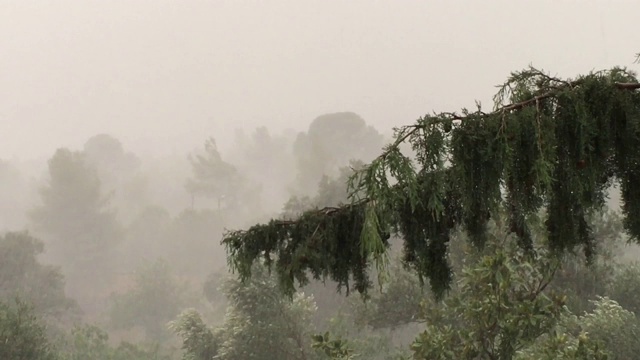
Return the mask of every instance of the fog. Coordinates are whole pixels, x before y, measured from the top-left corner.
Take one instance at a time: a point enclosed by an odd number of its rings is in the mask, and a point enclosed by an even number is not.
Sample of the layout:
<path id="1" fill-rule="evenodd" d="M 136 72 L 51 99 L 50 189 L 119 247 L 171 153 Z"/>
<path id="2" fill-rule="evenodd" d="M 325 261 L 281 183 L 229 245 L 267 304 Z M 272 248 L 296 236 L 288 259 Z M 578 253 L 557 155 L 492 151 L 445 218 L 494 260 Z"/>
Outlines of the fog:
<path id="1" fill-rule="evenodd" d="M 290 128 L 301 131 L 319 114 L 340 111 L 354 111 L 383 132 L 433 110 L 446 111 L 473 105 L 476 99 L 489 103 L 494 87 L 511 72 L 530 64 L 566 76 L 615 65 L 631 65 L 638 42 L 631 27 L 640 7 L 635 1 L 402 1 L 171 1 L 4 1 L 0 1 L 0 132 L 5 135 L 0 147 L 3 158 L 31 159 L 46 156 L 62 145 L 78 148 L 89 136 L 106 132 L 122 140 L 125 147 L 139 154 L 182 154 L 193 149 L 205 134 L 220 134 L 241 126 L 247 130 L 264 124 L 274 131 Z M 222 149 L 231 145 L 232 137 L 219 137 Z"/>
<path id="2" fill-rule="evenodd" d="M 64 312 L 64 320 L 96 323 L 108 330 L 113 340 L 152 341 L 179 347 L 165 325 L 185 308 L 197 308 L 210 324 L 222 323 L 228 313 L 220 285 L 228 275 L 225 253 L 220 243 L 224 231 L 243 228 L 277 217 L 290 217 L 312 207 L 331 206 L 347 201 L 345 185 L 350 167 L 371 161 L 392 138 L 394 127 L 409 124 L 427 113 L 473 108 L 477 100 L 490 110 L 495 89 L 512 72 L 532 65 L 564 78 L 621 65 L 637 71 L 638 36 L 635 28 L 640 1 L 314 1 L 292 0 L 254 1 L 90 1 L 0 0 L 0 233 L 26 231 L 45 245 L 40 253 L 36 244 L 30 249 L 52 274 L 32 289 L 47 283 L 64 302 L 40 305 L 43 313 Z M 347 301 L 331 287 L 314 283 L 308 288 L 318 305 L 313 322 L 324 325 L 337 307 L 343 310 Z M 391 330 L 392 341 L 404 344 L 415 337 L 415 327 Z M 145 300 L 167 300 L 146 314 Z M 612 206 L 619 206 L 618 195 L 614 192 Z M 157 295 L 155 285 L 168 292 Z"/>

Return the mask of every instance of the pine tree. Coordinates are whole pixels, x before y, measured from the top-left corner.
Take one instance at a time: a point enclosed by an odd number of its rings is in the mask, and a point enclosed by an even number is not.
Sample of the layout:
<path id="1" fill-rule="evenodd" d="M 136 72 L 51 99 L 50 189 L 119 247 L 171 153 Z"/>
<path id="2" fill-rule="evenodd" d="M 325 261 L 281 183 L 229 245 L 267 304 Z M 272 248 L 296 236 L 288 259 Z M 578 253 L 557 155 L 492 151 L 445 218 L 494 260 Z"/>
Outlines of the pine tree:
<path id="1" fill-rule="evenodd" d="M 100 181 L 94 168 L 88 165 L 82 152 L 77 152 L 59 148 L 49 162 L 49 172 L 50 178 L 47 185 L 41 189 L 42 204 L 31 211 L 30 218 L 37 231 L 42 233 L 47 245 L 47 251 L 56 263 L 60 263 L 66 278 L 70 295 L 77 299 L 84 308 L 95 305 L 95 297 L 116 270 L 114 264 L 115 249 L 122 237 L 122 230 L 115 217 L 115 213 L 108 205 L 109 198 L 103 196 Z"/>
<path id="2" fill-rule="evenodd" d="M 204 154 L 188 157 L 192 165 L 193 174 L 193 178 L 189 178 L 185 186 L 188 192 L 193 196 L 201 196 L 216 199 L 219 208 L 223 202 L 233 204 L 240 184 L 241 177 L 237 169 L 231 164 L 223 160 L 217 148 L 216 142 L 212 137 L 205 141 Z"/>
<path id="3" fill-rule="evenodd" d="M 350 204 L 307 211 L 295 220 L 274 219 L 246 230 L 226 232 L 223 242 L 227 249 L 230 267 L 244 279 L 251 277 L 251 266 L 258 258 L 275 269 L 286 292 L 293 295 L 296 279 L 301 286 L 307 283 L 309 273 L 315 278 L 329 278 L 364 295 L 373 284 L 367 274 L 371 261 L 384 270 L 391 234 L 403 239 L 403 263 L 418 274 L 421 281 L 428 280 L 437 297 L 442 296 L 449 286 L 452 274 L 446 255 L 452 230 L 462 227 L 475 247 L 482 248 L 487 236 L 487 221 L 506 222 L 510 231 L 516 234 L 523 249 L 532 251 L 531 220 L 543 217 L 551 252 L 557 255 L 581 245 L 588 260 L 594 252 L 592 231 L 587 220 L 590 214 L 604 207 L 607 191 L 615 181 L 621 188 L 623 224 L 631 239 L 640 240 L 640 123 L 640 87 L 634 74 L 621 68 L 595 72 L 573 79 L 556 78 L 534 68 L 512 73 L 496 94 L 493 112 L 484 112 L 479 104 L 474 111 L 464 109 L 458 113 L 436 113 L 422 117 L 414 124 L 396 129 L 395 141 L 384 149 L 383 153 L 362 169 L 353 173 L 349 181 Z M 412 157 L 400 151 L 404 143 L 413 149 Z"/>

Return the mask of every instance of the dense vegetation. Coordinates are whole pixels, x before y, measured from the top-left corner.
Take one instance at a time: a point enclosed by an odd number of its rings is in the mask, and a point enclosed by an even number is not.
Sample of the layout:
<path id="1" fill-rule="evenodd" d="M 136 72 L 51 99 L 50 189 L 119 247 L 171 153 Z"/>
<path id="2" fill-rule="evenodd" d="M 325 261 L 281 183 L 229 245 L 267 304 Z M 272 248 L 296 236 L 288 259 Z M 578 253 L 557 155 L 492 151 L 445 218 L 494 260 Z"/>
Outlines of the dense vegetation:
<path id="1" fill-rule="evenodd" d="M 237 132 L 237 147 L 224 155 L 213 137 L 204 139 L 204 148 L 178 159 L 145 160 L 125 151 L 118 139 L 102 134 L 89 139 L 82 150 L 58 149 L 48 161 L 47 175 L 34 195 L 13 196 L 4 190 L 0 196 L 25 212 L 26 227 L 14 213 L 2 226 L 17 229 L 0 235 L 0 359 L 204 360 L 223 359 L 630 359 L 640 352 L 636 336 L 640 335 L 640 266 L 627 258 L 640 236 L 640 195 L 635 186 L 640 178 L 640 88 L 633 73 L 616 68 L 566 80 L 532 69 L 512 74 L 496 96 L 494 109 L 427 115 L 411 125 L 397 129 L 390 145 L 382 148 L 384 137 L 353 112 L 326 114 L 315 119 L 304 133 L 274 136 L 262 127 L 249 136 Z M 23 190 L 27 170 L 19 164 L 1 162 L 0 178 Z M 606 196 L 620 194 L 620 208 Z M 348 296 L 354 289 L 364 296 Z"/>

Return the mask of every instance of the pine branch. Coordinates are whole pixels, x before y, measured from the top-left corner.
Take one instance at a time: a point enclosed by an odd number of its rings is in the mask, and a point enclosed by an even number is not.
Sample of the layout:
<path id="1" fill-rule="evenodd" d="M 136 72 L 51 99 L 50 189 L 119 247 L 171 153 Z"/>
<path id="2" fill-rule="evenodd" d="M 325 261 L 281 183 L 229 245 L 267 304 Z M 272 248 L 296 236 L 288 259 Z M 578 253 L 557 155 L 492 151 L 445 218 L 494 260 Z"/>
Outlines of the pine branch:
<path id="1" fill-rule="evenodd" d="M 368 203 L 371 199 L 363 199 L 356 202 L 349 204 L 342 205 L 334 207 L 326 207 L 319 209 L 308 210 L 303 213 L 305 215 L 311 215 L 330 216 L 335 215 L 342 212 L 350 210 L 354 208 Z M 298 224 L 299 220 L 276 220 L 273 224 L 280 226 L 286 226 Z"/>
<path id="2" fill-rule="evenodd" d="M 470 115 L 462 116 L 455 113 L 446 113 L 440 114 L 448 117 L 445 119 L 437 119 L 437 121 L 431 122 L 428 125 L 440 122 L 449 121 L 463 121 L 472 116 L 475 118 L 485 118 L 497 115 L 501 115 L 505 113 L 521 109 L 535 104 L 542 100 L 552 97 L 559 92 L 568 88 L 573 88 L 579 85 L 582 81 L 578 80 L 573 82 L 562 82 L 566 85 L 559 87 L 555 87 L 551 90 L 540 95 L 535 96 L 529 99 L 518 102 L 505 105 L 490 113 L 486 113 L 479 111 Z M 422 124 L 405 125 L 402 129 L 411 129 L 395 140 L 393 144 L 376 159 L 377 160 L 385 158 L 409 137 L 426 126 Z M 615 87 L 622 90 L 635 90 L 640 89 L 640 83 L 623 83 L 615 82 Z"/>
<path id="3" fill-rule="evenodd" d="M 263 257 L 270 265 L 272 253 L 276 255 L 277 267 L 284 289 L 292 295 L 295 280 L 305 284 L 308 270 L 317 278 L 330 276 L 349 291 L 349 284 L 353 278 L 358 291 L 363 294 L 370 287 L 367 271 L 370 255 L 378 256 L 391 231 L 399 231 L 404 235 L 406 259 L 422 276 L 428 277 L 434 291 L 443 292 L 450 281 L 450 270 L 446 262 L 446 244 L 449 239 L 448 230 L 457 223 L 464 223 L 475 244 L 485 243 L 484 227 L 501 196 L 497 184 L 504 179 L 505 168 L 518 175 L 508 191 L 518 195 L 519 217 L 539 208 L 543 195 L 554 201 L 550 206 L 555 212 L 547 226 L 551 243 L 561 249 L 585 241 L 589 230 L 567 216 L 566 203 L 579 217 L 583 210 L 598 207 L 602 191 L 597 180 L 585 181 L 587 197 L 580 198 L 565 189 L 550 188 L 553 176 L 573 180 L 590 175 L 589 179 L 615 175 L 623 177 L 623 196 L 630 205 L 640 197 L 628 184 L 636 184 L 640 174 L 607 167 L 593 167 L 586 176 L 565 165 L 585 158 L 583 154 L 572 148 L 584 146 L 572 140 L 599 141 L 600 149 L 586 152 L 592 161 L 605 159 L 613 150 L 619 159 L 640 155 L 637 151 L 640 139 L 619 128 L 625 112 L 637 109 L 637 105 L 614 91 L 634 91 L 640 88 L 633 75 L 617 69 L 571 80 L 556 79 L 534 69 L 512 75 L 494 99 L 494 111 L 486 113 L 480 110 L 433 114 L 396 130 L 395 141 L 385 147 L 380 155 L 362 169 L 356 170 L 348 181 L 351 203 L 305 211 L 294 219 L 273 219 L 268 223 L 255 225 L 246 230 L 227 232 L 221 241 L 227 249 L 229 265 L 245 279 L 251 275 L 251 265 L 256 258 Z M 545 133 L 560 150 L 542 148 L 538 140 L 538 150 L 528 137 L 532 127 L 541 134 L 540 104 L 557 101 L 561 110 L 552 109 L 553 115 L 544 114 Z M 408 142 L 419 153 L 416 158 L 423 168 L 416 170 L 412 160 L 401 153 L 400 146 Z M 630 220 L 626 225 L 634 236 L 640 237 L 640 221 Z M 612 111 L 612 124 L 598 125 L 602 111 Z M 624 208 L 627 219 L 638 219 L 640 208 Z M 509 145 L 518 147 L 519 157 L 510 157 L 502 147 Z M 587 130 L 575 130 L 571 122 L 586 121 Z M 588 130 L 605 132 L 596 139 L 586 138 Z M 528 113 L 519 115 L 526 108 L 536 110 L 537 118 Z M 515 128 L 506 134 L 506 124 L 513 120 Z M 398 184 L 389 185 L 388 175 L 398 180 Z M 536 122 L 528 125 L 517 120 Z M 505 136 L 496 142 L 496 134 Z M 516 169 L 513 161 L 521 161 Z M 619 147 L 620 137 L 625 145 Z M 560 129 L 553 127 L 556 120 Z M 605 101 L 603 110 L 599 101 Z"/>
<path id="4" fill-rule="evenodd" d="M 490 113 L 486 113 L 479 111 L 472 114 L 463 116 L 455 113 L 442 113 L 447 119 L 434 117 L 432 121 L 427 124 L 415 124 L 403 126 L 402 129 L 406 131 L 399 137 L 381 154 L 373 161 L 382 161 L 393 151 L 394 151 L 412 135 L 430 125 L 447 121 L 464 121 L 472 117 L 476 119 L 481 118 L 485 118 L 523 109 L 523 108 L 537 104 L 541 101 L 554 96 L 559 92 L 568 88 L 574 88 L 580 85 L 581 80 L 570 82 L 563 82 L 563 87 L 555 87 L 551 90 L 526 100 L 505 105 Z M 334 207 L 327 207 L 306 211 L 303 215 L 309 215 L 332 216 L 343 212 L 352 210 L 355 207 L 361 206 L 374 199 L 364 198 L 350 204 L 346 204 Z M 617 82 L 613 85 L 620 90 L 635 90 L 640 89 L 640 83 L 621 83 Z M 291 226 L 299 223 L 300 219 L 293 219 L 291 220 L 278 220 L 273 223 L 278 226 Z"/>

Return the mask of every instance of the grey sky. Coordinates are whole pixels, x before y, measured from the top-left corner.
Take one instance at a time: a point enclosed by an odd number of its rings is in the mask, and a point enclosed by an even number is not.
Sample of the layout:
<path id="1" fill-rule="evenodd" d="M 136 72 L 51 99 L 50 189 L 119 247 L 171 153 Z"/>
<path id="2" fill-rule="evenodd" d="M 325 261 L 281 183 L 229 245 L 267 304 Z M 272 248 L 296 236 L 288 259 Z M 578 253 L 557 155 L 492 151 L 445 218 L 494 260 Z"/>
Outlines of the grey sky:
<path id="1" fill-rule="evenodd" d="M 153 153 L 186 152 L 200 145 L 208 135 L 214 135 L 224 147 L 233 136 L 222 137 L 221 130 L 265 125 L 273 129 L 305 129 L 313 118 L 326 112 L 355 111 L 383 132 L 433 110 L 447 111 L 473 105 L 475 98 L 487 102 L 496 89 L 492 88 L 511 72 L 531 64 L 564 76 L 617 65 L 638 69 L 632 62 L 640 47 L 637 17 L 640 12 L 640 1 L 376 1 L 370 0 L 328 1 L 279 0 L 265 1 L 140 1 L 72 1 L 0 0 L 0 158 L 49 157 L 58 146 L 78 148 L 91 136 L 105 131 L 121 139 L 128 150 Z"/>

